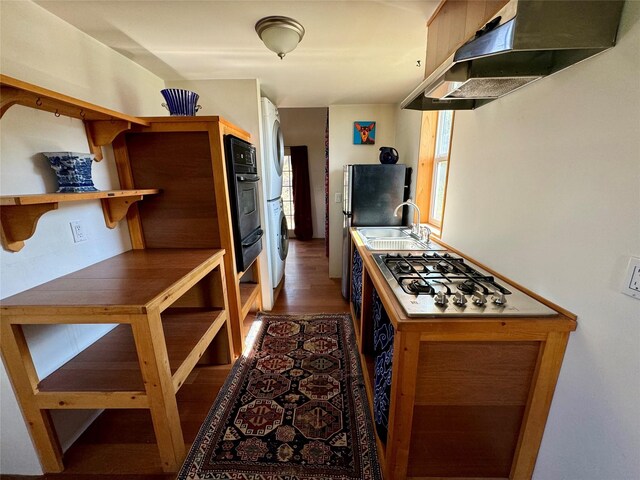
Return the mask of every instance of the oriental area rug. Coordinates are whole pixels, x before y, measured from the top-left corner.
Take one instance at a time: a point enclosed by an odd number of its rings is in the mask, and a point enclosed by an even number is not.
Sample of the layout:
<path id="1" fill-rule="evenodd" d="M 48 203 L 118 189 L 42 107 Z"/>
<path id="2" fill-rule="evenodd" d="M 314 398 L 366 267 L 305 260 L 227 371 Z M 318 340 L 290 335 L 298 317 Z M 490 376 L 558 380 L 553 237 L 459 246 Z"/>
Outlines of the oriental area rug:
<path id="1" fill-rule="evenodd" d="M 252 348 L 237 360 L 198 434 L 177 479 L 256 480 L 381 480 L 371 417 L 365 390 L 362 371 L 350 316 L 346 314 L 294 315 L 272 315 L 260 314 L 255 321 L 261 323 Z"/>

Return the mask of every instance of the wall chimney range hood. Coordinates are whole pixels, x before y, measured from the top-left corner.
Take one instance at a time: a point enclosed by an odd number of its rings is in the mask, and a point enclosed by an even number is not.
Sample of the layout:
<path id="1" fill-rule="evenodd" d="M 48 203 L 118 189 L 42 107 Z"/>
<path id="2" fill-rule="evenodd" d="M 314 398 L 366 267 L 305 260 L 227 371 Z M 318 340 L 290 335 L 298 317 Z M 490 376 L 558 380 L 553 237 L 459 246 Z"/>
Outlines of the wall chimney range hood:
<path id="1" fill-rule="evenodd" d="M 623 4 L 622 0 L 595 1 L 591 0 L 511 0 L 470 40 L 462 46 L 419 85 L 401 104 L 401 108 L 417 110 L 467 110 L 477 108 L 518 89 L 542 77 L 550 75 L 614 46 Z"/>

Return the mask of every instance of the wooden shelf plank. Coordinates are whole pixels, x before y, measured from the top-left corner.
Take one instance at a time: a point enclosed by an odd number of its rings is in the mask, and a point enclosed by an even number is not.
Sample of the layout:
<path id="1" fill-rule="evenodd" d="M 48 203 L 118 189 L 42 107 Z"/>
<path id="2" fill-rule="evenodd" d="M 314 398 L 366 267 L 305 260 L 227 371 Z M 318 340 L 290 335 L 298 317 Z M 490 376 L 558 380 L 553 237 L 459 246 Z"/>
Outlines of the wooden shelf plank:
<path id="1" fill-rule="evenodd" d="M 147 126 L 148 122 L 140 118 L 128 115 L 93 104 L 4 75 L 0 74 L 1 102 L 0 117 L 13 105 L 17 104 L 41 110 L 52 112 L 86 121 L 115 120 L 123 120 L 134 124 Z"/>
<path id="2" fill-rule="evenodd" d="M 172 308 L 165 311 L 162 315 L 164 333 L 167 340 L 167 350 L 175 391 L 177 392 L 214 338 L 224 325 L 227 319 L 226 310 L 206 310 L 199 308 Z"/>
<path id="3" fill-rule="evenodd" d="M 235 135 L 250 141 L 251 136 L 250 133 L 235 125 L 223 117 L 217 116 L 197 115 L 199 116 L 192 116 L 174 117 L 170 116 L 154 117 L 143 117 L 139 119 L 156 125 L 154 126 L 160 126 L 157 124 L 174 124 L 178 122 L 185 125 L 196 124 L 200 123 L 200 124 L 216 122 L 222 125 L 226 129 L 225 133 L 232 133 Z M 193 127 L 189 126 L 190 130 Z"/>
<path id="4" fill-rule="evenodd" d="M 120 190 L 68 193 L 50 193 L 0 196 L 0 213 L 2 224 L 2 244 L 5 249 L 15 253 L 24 247 L 24 241 L 32 237 L 35 232 L 40 217 L 46 212 L 58 208 L 59 202 L 73 202 L 100 199 L 103 211 L 106 227 L 113 229 L 125 217 L 130 206 L 134 203 L 143 199 L 144 195 L 150 195 L 160 193 L 159 189 L 148 189 L 144 190 Z"/>
<path id="5" fill-rule="evenodd" d="M 78 394 L 80 392 L 88 393 L 92 392 L 145 391 L 132 332 L 130 325 L 120 325 L 81 352 L 55 371 L 39 382 L 38 386 L 39 392 L 61 392 L 61 398 L 70 393 Z"/>
<path id="6" fill-rule="evenodd" d="M 243 321 L 251 309 L 258 296 L 260 292 L 260 284 L 251 282 L 247 282 L 245 283 L 239 283 L 239 288 L 241 303 L 241 317 L 240 321 Z"/>
<path id="7" fill-rule="evenodd" d="M 35 394 L 35 399 L 39 408 L 44 409 L 89 409 L 122 408 L 132 409 L 141 408 L 149 408 L 149 402 L 145 391 L 110 391 L 106 392 L 98 391 L 76 392 L 53 392 L 41 391 Z"/>
<path id="8" fill-rule="evenodd" d="M 109 314 L 144 314 L 149 305 L 156 305 L 162 301 L 173 302 L 199 276 L 203 276 L 222 261 L 224 250 L 208 249 L 151 249 L 147 250 L 132 250 L 2 300 L 2 316 L 29 315 L 29 323 L 61 323 L 60 317 L 64 314 L 79 317 L 92 314 L 96 320 L 91 322 L 71 320 L 67 323 L 110 323 Z M 51 318 L 52 311 L 57 316 Z"/>
<path id="9" fill-rule="evenodd" d="M 130 325 L 120 325 L 107 334 L 45 378 L 40 381 L 38 386 L 40 403 L 48 408 L 103 408 L 107 405 L 112 408 L 148 408 L 148 404 L 132 331 Z M 227 318 L 225 310 L 205 310 L 201 308 L 173 308 L 163 313 L 163 327 L 171 372 L 173 376 L 177 391 L 215 336 L 224 324 Z M 126 394 L 137 397 L 127 399 Z"/>
<path id="10" fill-rule="evenodd" d="M 113 198 L 132 197 L 143 195 L 149 195 L 161 193 L 159 189 L 138 189 L 136 190 L 115 190 L 71 193 L 52 193 L 34 194 L 6 195 L 0 196 L 0 206 L 19 206 L 39 204 L 67 202 L 82 201 L 97 199 Z"/>

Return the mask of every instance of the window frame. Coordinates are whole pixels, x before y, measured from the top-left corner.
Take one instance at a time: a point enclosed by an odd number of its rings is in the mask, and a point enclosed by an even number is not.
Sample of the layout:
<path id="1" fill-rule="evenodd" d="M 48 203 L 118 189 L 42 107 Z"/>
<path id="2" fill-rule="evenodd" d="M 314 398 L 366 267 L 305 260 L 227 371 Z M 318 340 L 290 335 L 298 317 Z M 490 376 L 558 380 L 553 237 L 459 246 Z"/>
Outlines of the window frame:
<path id="1" fill-rule="evenodd" d="M 447 191 L 451 160 L 451 147 L 454 133 L 455 111 L 452 111 L 451 130 L 446 155 L 438 158 L 435 157 L 438 132 L 440 111 L 423 111 L 420 138 L 418 166 L 416 177 L 416 203 L 422 212 L 426 212 L 426 222 L 432 229 L 435 236 L 440 236 L 443 228 L 446 208 Z M 441 162 L 447 162 L 447 166 L 444 183 L 442 214 L 441 220 L 435 219 L 432 212 L 435 198 L 435 183 L 436 165 Z"/>
<path id="2" fill-rule="evenodd" d="M 283 212 L 287 220 L 288 230 L 290 234 L 295 228 L 295 222 L 294 217 L 295 207 L 293 199 L 293 184 L 291 158 L 291 152 L 290 147 L 284 146 L 284 153 L 282 175 L 282 181 L 283 193 L 281 196 L 283 204 Z M 285 185 L 284 176 L 285 171 L 287 171 L 287 167 L 290 174 L 291 184 L 289 185 Z M 290 187 L 291 196 L 290 200 L 284 198 L 284 190 L 285 186 Z M 284 210 L 284 203 L 290 203 L 291 207 L 290 209 L 291 213 L 288 216 Z"/>

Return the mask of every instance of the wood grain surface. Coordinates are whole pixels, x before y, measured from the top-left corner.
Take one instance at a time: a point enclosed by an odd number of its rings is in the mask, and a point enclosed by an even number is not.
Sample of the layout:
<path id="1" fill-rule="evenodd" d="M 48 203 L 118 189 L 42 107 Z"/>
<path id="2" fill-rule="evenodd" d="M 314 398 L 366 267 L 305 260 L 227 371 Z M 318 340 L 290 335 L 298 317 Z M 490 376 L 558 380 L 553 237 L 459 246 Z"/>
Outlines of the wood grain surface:
<path id="1" fill-rule="evenodd" d="M 147 409 L 106 409 L 81 437 L 64 454 L 65 469 L 63 473 L 29 477 L 34 480 L 169 480 L 175 478 L 175 474 L 163 474 L 150 414 Z M 294 313 L 349 312 L 349 304 L 341 297 L 339 280 L 328 279 L 328 262 L 324 254 L 324 241 L 319 239 L 306 242 L 291 240 L 285 279 L 281 294 L 274 308 L 274 313 Z M 191 445 L 217 394 L 230 370 L 230 366 L 196 365 L 176 395 L 180 420 L 186 449 Z M 256 315 L 249 313 L 244 323 L 245 331 L 250 330 Z M 172 352 L 172 348 L 167 346 L 168 354 L 173 370 L 176 356 Z M 24 479 L 26 477 L 3 476 L 5 480 Z M 303 282 L 313 286 L 315 294 L 309 296 L 309 288 Z M 131 360 L 131 354 L 123 352 L 123 357 Z"/>

